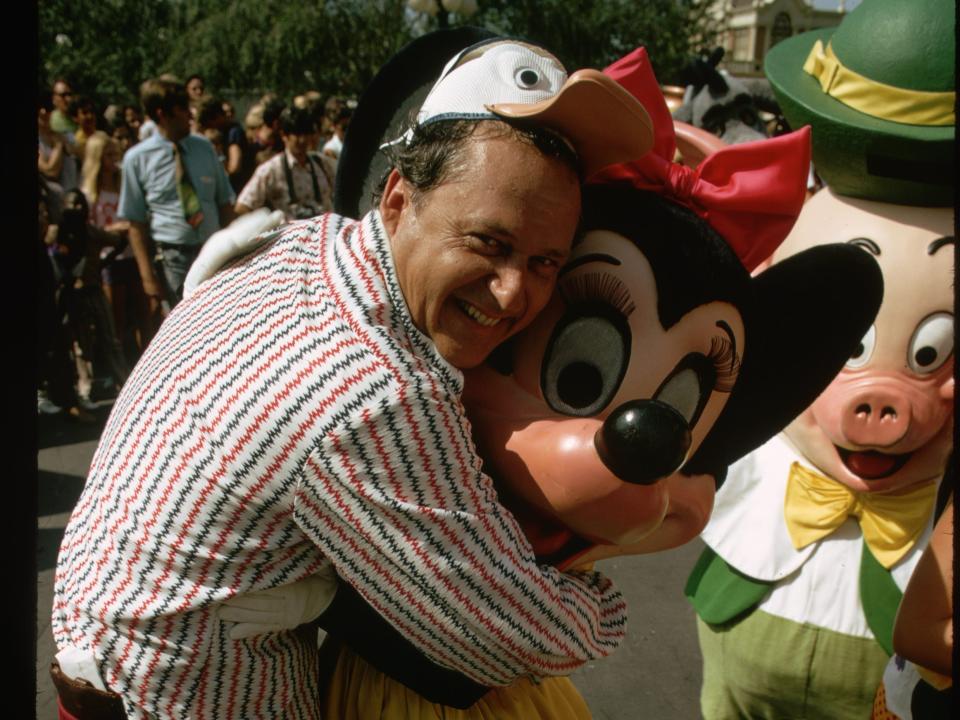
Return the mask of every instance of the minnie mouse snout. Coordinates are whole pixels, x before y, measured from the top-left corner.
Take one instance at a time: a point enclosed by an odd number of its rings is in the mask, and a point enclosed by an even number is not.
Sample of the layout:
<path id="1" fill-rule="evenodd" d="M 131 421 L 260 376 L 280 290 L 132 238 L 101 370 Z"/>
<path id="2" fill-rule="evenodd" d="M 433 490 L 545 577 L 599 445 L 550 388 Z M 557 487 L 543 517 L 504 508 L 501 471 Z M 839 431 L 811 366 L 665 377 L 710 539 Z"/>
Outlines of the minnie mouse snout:
<path id="1" fill-rule="evenodd" d="M 691 444 L 691 433 L 685 418 L 671 406 L 657 400 L 632 400 L 617 407 L 605 421 L 594 437 L 594 444 L 598 455 L 606 467 L 624 482 L 645 485 L 653 484 L 675 472 L 684 462 Z"/>

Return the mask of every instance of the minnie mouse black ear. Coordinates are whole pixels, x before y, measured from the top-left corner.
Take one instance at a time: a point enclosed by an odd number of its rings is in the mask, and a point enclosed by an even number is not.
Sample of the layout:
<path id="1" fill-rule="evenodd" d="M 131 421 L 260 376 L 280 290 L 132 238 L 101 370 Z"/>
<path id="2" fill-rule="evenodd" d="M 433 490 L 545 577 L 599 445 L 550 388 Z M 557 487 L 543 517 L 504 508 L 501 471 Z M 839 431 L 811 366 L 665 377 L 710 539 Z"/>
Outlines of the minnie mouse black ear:
<path id="1" fill-rule="evenodd" d="M 334 194 L 334 208 L 337 213 L 352 218 L 360 218 L 372 208 L 372 196 L 381 178 L 390 168 L 391 164 L 379 147 L 400 137 L 415 111 L 419 108 L 449 60 L 463 49 L 496 36 L 489 31 L 475 27 L 460 27 L 432 32 L 415 39 L 387 61 L 362 94 L 346 134 L 338 163 Z"/>
<path id="2" fill-rule="evenodd" d="M 725 474 L 725 468 L 775 436 L 814 401 L 840 371 L 875 318 L 883 297 L 883 279 L 878 265 L 869 254 L 851 245 L 833 244 L 811 248 L 779 262 L 753 278 L 751 307 L 745 321 L 746 347 L 739 378 L 720 417 L 695 454 L 681 470 L 686 474 Z"/>

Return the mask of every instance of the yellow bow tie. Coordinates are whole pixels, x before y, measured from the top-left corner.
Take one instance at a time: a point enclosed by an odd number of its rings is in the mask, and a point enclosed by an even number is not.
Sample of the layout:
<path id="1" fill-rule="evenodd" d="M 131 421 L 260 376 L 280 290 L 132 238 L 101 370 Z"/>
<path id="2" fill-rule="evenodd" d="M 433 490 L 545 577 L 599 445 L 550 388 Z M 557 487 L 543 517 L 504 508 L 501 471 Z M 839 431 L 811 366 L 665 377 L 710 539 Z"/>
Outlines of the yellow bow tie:
<path id="1" fill-rule="evenodd" d="M 934 480 L 896 492 L 878 494 L 855 492 L 838 482 L 823 476 L 795 462 L 791 465 L 785 500 L 785 520 L 794 547 L 799 550 L 828 535 L 841 525 L 849 515 L 857 518 L 865 541 L 877 560 L 888 570 L 914 546 L 923 531 L 934 509 L 937 487 Z"/>

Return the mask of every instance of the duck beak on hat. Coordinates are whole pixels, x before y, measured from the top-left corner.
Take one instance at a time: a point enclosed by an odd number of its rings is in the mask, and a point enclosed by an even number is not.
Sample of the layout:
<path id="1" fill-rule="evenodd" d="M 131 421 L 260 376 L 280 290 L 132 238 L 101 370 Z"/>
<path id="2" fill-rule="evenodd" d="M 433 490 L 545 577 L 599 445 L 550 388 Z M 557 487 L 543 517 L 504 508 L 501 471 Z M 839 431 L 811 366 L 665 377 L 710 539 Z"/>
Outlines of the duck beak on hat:
<path id="1" fill-rule="evenodd" d="M 643 156 L 653 147 L 654 137 L 652 121 L 641 103 L 617 82 L 597 70 L 585 69 L 576 72 L 568 78 L 558 93 L 543 101 L 531 104 L 501 103 L 485 105 L 488 110 L 504 118 L 531 120 L 560 134 L 572 144 L 583 162 L 584 177 L 589 177 L 603 168 L 613 164 L 635 160 Z"/>

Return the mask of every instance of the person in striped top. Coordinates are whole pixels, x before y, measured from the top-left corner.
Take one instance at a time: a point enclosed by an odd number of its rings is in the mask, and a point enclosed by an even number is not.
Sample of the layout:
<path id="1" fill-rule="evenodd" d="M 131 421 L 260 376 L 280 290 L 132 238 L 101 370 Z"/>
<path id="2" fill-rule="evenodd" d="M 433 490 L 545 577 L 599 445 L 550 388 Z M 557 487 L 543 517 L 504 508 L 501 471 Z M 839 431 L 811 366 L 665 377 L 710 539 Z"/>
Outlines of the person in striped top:
<path id="1" fill-rule="evenodd" d="M 589 571 L 564 573 L 538 564 L 515 519 L 502 507 L 478 457 L 460 398 L 463 369 L 480 364 L 498 344 L 527 325 L 546 304 L 575 235 L 580 209 L 580 171 L 598 160 L 589 147 L 563 138 L 584 137 L 592 116 L 574 112 L 560 128 L 519 127 L 489 112 L 420 122 L 385 181 L 378 208 L 356 222 L 331 213 L 284 227 L 254 253 L 221 272 L 176 307 L 150 344 L 115 404 L 63 539 L 56 573 L 53 627 L 61 669 L 54 670 L 63 717 L 82 717 L 82 707 L 70 702 L 81 679 L 120 699 L 126 717 L 257 718 L 319 718 L 315 640 L 288 631 L 235 639 L 216 612 L 220 603 L 238 595 L 290 584 L 331 569 L 429 659 L 482 685 L 506 685 L 518 678 L 563 675 L 616 649 L 625 632 L 625 602 L 608 579 Z M 517 43 L 492 43 L 493 55 L 521 61 L 537 78 L 515 74 L 519 88 L 544 91 L 532 101 L 559 99 L 566 76 L 554 57 Z M 646 152 L 646 134 L 611 162 Z M 639 104 L 618 94 L 621 112 L 644 113 Z M 611 113 L 596 113 L 606 127 Z"/>

